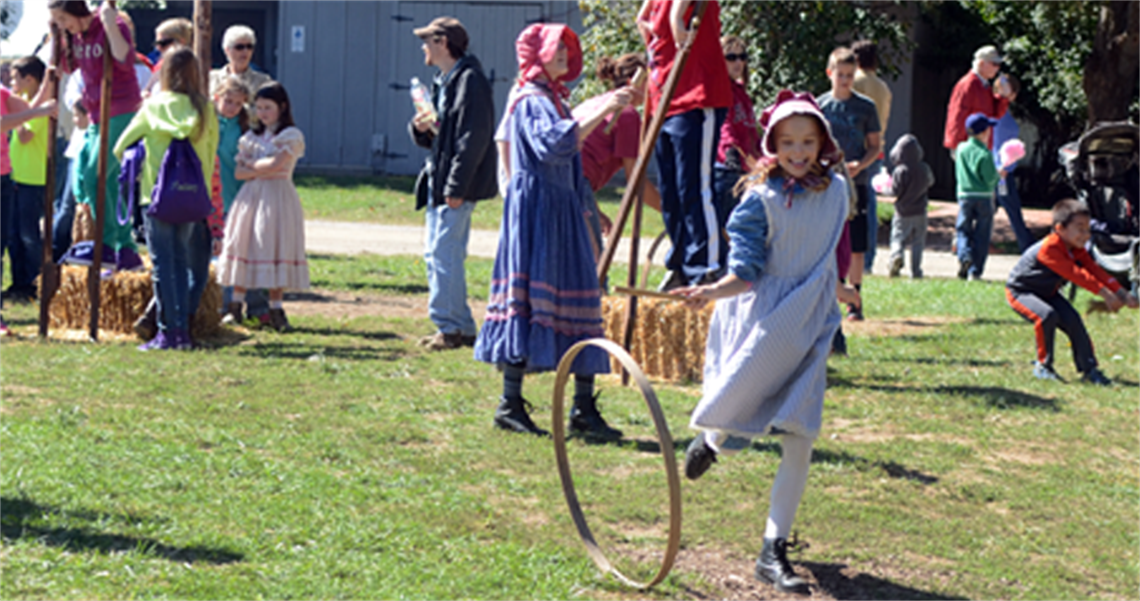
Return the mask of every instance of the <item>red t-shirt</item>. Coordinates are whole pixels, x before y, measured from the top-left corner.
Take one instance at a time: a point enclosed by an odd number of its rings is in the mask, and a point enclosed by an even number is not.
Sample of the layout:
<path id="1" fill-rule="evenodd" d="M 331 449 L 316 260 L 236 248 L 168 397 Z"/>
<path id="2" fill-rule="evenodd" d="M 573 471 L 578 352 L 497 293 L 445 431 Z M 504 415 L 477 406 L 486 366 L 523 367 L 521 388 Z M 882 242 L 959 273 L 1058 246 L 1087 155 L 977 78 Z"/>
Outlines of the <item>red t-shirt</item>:
<path id="1" fill-rule="evenodd" d="M 624 158 L 634 158 L 638 157 L 641 121 L 640 116 L 635 108 L 628 106 L 615 117 L 611 114 L 591 132 L 589 136 L 583 141 L 581 151 L 583 172 L 595 192 L 605 185 L 623 166 Z M 573 110 L 575 118 L 581 120 L 582 116 L 594 112 L 599 105 L 604 104 L 614 92 L 612 91 L 586 100 Z M 605 130 L 614 117 L 619 120 L 608 135 Z"/>
<path id="2" fill-rule="evenodd" d="M 64 70 L 70 73 L 77 69 L 81 72 L 84 86 L 82 102 L 91 116 L 92 122 L 97 122 L 100 114 L 100 97 L 103 73 L 103 54 L 106 47 L 106 36 L 101 19 L 96 16 L 91 21 L 87 30 L 72 37 L 72 46 L 74 53 L 74 65 L 64 61 Z M 136 112 L 141 102 L 139 86 L 134 70 L 135 55 L 131 50 L 124 61 L 112 60 L 113 66 L 110 117 Z M 117 17 L 116 23 L 122 35 L 133 48 L 133 41 L 126 23 L 121 17 Z"/>
<path id="3" fill-rule="evenodd" d="M 695 109 L 714 108 L 726 108 L 732 105 L 731 83 L 719 38 L 721 34 L 718 2 L 710 1 L 684 69 L 679 79 L 667 112 L 668 117 Z M 670 22 L 671 0 L 651 0 L 649 15 L 651 30 L 648 46 L 650 57 L 650 76 L 648 82 L 648 109 L 652 115 L 660 99 L 666 82 L 678 53 Z M 686 11 L 685 20 L 691 19 L 697 3 L 692 3 Z"/>
<path id="4" fill-rule="evenodd" d="M 746 155 L 755 159 L 762 156 L 754 106 L 743 83 L 732 81 L 733 103 L 721 128 L 717 157 L 719 163 L 725 163 L 727 150 L 734 146 L 741 150 Z"/>

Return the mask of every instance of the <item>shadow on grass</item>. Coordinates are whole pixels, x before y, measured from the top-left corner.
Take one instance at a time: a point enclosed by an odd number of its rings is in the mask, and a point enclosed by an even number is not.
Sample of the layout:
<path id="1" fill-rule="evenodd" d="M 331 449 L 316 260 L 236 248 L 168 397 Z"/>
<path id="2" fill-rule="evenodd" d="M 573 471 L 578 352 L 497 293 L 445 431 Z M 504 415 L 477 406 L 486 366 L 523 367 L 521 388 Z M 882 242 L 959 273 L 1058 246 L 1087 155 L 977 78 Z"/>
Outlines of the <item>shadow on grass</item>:
<path id="1" fill-rule="evenodd" d="M 850 380 L 828 374 L 828 388 L 857 388 L 894 394 L 921 394 L 954 395 L 977 398 L 991 408 L 1006 410 L 1013 409 L 1025 409 L 1040 410 L 1058 413 L 1062 410 L 1055 400 L 1011 389 L 989 386 L 952 386 L 918 387 L 870 385 L 858 384 Z"/>
<path id="2" fill-rule="evenodd" d="M 880 470 L 891 478 L 910 480 L 925 485 L 932 485 L 939 482 L 939 478 L 905 466 L 894 461 L 872 460 L 843 451 L 836 452 L 816 447 L 812 451 L 811 464 L 849 465 L 861 472 Z M 655 440 L 634 439 L 636 440 L 624 440 L 614 444 L 635 448 L 638 452 L 660 453 L 660 446 Z M 753 441 L 750 447 L 753 451 L 770 454 L 780 458 L 782 454 L 782 446 L 777 442 L 765 440 L 763 441 Z M 682 455 L 694 438 L 690 437 L 683 439 L 675 439 L 674 444 L 675 451 Z"/>
<path id="3" fill-rule="evenodd" d="M 1004 318 L 977 317 L 970 320 L 969 323 L 973 325 L 1001 325 L 1005 326 L 1010 325 L 1021 325 L 1029 323 L 1024 320 L 1016 317 Z"/>
<path id="4" fill-rule="evenodd" d="M 924 601 L 966 599 L 966 597 L 947 596 L 900 585 L 887 580 L 864 573 L 860 573 L 850 576 L 843 572 L 849 567 L 845 564 L 808 562 L 795 562 L 810 571 L 825 594 L 836 599 L 887 599 Z"/>
<path id="5" fill-rule="evenodd" d="M 308 334 L 322 336 L 348 336 L 370 340 L 378 341 L 397 340 L 403 340 L 400 336 L 392 332 L 369 332 L 336 328 L 307 327 L 294 325 L 292 332 L 298 334 Z"/>
<path id="6" fill-rule="evenodd" d="M 310 284 L 316 288 L 339 289 L 356 292 L 358 291 L 373 292 L 381 294 L 400 296 L 408 296 L 429 293 L 429 288 L 423 284 L 409 284 L 374 282 L 334 282 L 330 280 L 313 279 Z M 291 294 L 286 294 L 285 300 L 303 300 L 311 302 L 336 302 L 334 298 L 310 293 L 295 294 L 299 297 L 304 294 L 319 298 L 291 298 Z"/>
<path id="7" fill-rule="evenodd" d="M 889 358 L 876 358 L 874 362 L 916 363 L 930 365 L 950 365 L 972 367 L 1009 367 L 1013 362 L 1006 360 L 991 360 L 964 358 L 942 357 L 891 357 Z"/>
<path id="8" fill-rule="evenodd" d="M 347 190 L 353 190 L 363 188 L 378 188 L 397 192 L 410 193 L 414 192 L 415 176 L 383 176 L 361 177 L 306 175 L 296 175 L 295 182 L 298 187 L 309 187 L 318 189 L 327 188 L 333 188 Z"/>
<path id="9" fill-rule="evenodd" d="M 84 511 L 73 511 L 40 505 L 27 499 L 3 497 L 0 502 L 0 533 L 5 541 L 16 541 L 22 539 L 33 539 L 49 546 L 58 547 L 74 552 L 94 551 L 106 554 L 136 550 L 144 554 L 182 563 L 205 562 L 215 564 L 235 563 L 244 559 L 242 554 L 227 550 L 200 546 L 176 547 L 167 545 L 152 539 L 122 535 L 99 531 L 94 527 L 54 527 L 38 524 L 49 515 L 59 515 L 74 520 L 82 520 L 96 526 L 115 516 Z M 137 521 L 133 519 L 120 518 L 124 521 Z"/>
<path id="10" fill-rule="evenodd" d="M 251 357 L 302 360 L 309 360 L 315 357 L 353 361 L 396 361 L 407 356 L 408 352 L 398 349 L 380 348 L 365 346 L 335 346 L 329 347 L 283 342 L 261 342 L 254 346 L 242 347 L 238 354 Z"/>

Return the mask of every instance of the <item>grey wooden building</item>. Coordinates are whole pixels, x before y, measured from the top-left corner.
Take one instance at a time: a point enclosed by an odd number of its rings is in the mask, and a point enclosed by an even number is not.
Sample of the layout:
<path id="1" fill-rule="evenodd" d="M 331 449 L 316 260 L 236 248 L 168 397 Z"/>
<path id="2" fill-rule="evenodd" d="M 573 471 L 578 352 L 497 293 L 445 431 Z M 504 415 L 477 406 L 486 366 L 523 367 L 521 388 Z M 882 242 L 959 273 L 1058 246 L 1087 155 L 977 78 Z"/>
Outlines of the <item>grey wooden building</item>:
<path id="1" fill-rule="evenodd" d="M 408 84 L 412 76 L 428 83 L 437 69 L 424 65 L 420 40 L 410 32 L 439 16 L 454 16 L 464 23 L 470 37 L 469 52 L 478 57 L 493 85 L 497 117 L 501 113 L 510 86 L 517 73 L 514 42 L 522 28 L 533 22 L 564 22 L 581 31 L 577 1 L 503 2 L 389 2 L 324 0 L 320 1 L 282 1 L 276 5 L 276 56 L 266 58 L 276 76 L 285 86 L 293 100 L 294 117 L 307 138 L 306 155 L 298 167 L 309 172 L 415 174 L 420 168 L 427 153 L 412 144 L 405 128 L 413 113 Z"/>

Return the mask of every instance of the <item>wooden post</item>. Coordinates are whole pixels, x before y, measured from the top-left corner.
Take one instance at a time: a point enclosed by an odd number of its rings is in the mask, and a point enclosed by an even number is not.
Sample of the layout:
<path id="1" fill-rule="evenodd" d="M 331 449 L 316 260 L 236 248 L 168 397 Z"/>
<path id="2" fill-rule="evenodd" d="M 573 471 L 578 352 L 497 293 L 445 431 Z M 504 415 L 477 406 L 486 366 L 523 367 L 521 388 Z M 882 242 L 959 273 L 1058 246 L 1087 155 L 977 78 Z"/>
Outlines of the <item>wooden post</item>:
<path id="1" fill-rule="evenodd" d="M 194 32 L 193 49 L 198 59 L 202 78 L 202 90 L 205 95 L 210 96 L 210 73 L 212 61 L 211 52 L 212 28 L 212 2 L 208 0 L 194 0 L 193 10 Z"/>
<path id="2" fill-rule="evenodd" d="M 111 93 L 113 82 L 113 59 L 109 38 L 104 45 L 103 74 L 100 93 L 99 138 L 99 150 L 97 168 L 97 192 L 93 210 L 95 225 L 92 264 L 88 267 L 87 280 L 90 308 L 89 338 L 94 341 L 98 341 L 98 329 L 100 306 L 100 276 L 102 268 L 102 257 L 104 249 L 104 233 L 106 218 L 106 184 L 108 175 L 109 147 L 109 138 Z M 115 7 L 115 0 L 107 0 L 110 6 Z"/>
<path id="3" fill-rule="evenodd" d="M 43 242 L 41 261 L 40 309 L 39 313 L 38 332 L 41 338 L 47 337 L 50 303 L 58 287 L 59 271 L 53 260 L 52 236 L 54 215 L 56 156 L 56 133 L 58 126 L 58 117 L 51 117 L 49 121 L 47 145 L 47 161 L 44 191 L 44 213 L 42 238 Z M 61 36 L 65 34 L 53 24 L 51 28 L 53 67 L 45 84 L 52 86 L 52 98 L 58 104 L 61 96 L 59 71 L 61 56 L 63 50 Z"/>
<path id="4" fill-rule="evenodd" d="M 603 281 L 612 263 L 613 257 L 632 206 L 636 200 L 643 184 L 651 153 L 663 123 L 668 108 L 698 32 L 708 3 L 698 0 L 695 7 L 695 14 L 691 28 L 693 33 L 682 47 L 675 59 L 648 131 L 648 136 L 643 139 L 634 171 L 630 176 L 617 216 L 598 265 L 599 281 Z M 641 232 L 633 232 L 634 237 L 639 236 Z"/>

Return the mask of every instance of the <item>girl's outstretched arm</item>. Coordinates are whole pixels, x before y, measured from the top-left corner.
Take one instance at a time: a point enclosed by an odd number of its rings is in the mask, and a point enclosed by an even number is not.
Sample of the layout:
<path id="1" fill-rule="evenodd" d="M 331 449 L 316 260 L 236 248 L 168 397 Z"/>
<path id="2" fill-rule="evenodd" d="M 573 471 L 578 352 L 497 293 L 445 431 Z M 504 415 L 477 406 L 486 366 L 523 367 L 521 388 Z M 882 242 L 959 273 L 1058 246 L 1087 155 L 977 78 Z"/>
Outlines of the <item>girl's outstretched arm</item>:
<path id="1" fill-rule="evenodd" d="M 686 303 L 690 308 L 700 309 L 707 301 L 733 297 L 751 289 L 752 283 L 740 278 L 734 274 L 729 273 L 713 284 L 683 287 L 675 289 L 671 293 L 683 296 L 688 299 Z"/>

